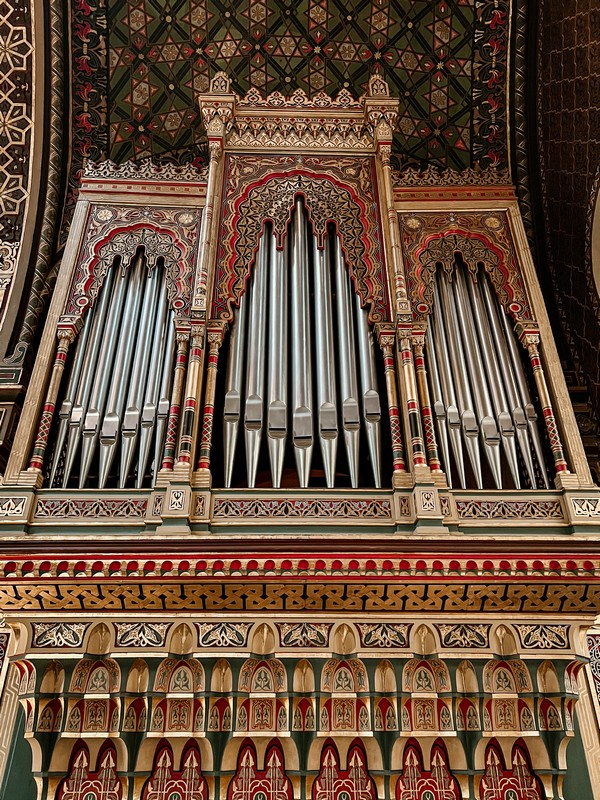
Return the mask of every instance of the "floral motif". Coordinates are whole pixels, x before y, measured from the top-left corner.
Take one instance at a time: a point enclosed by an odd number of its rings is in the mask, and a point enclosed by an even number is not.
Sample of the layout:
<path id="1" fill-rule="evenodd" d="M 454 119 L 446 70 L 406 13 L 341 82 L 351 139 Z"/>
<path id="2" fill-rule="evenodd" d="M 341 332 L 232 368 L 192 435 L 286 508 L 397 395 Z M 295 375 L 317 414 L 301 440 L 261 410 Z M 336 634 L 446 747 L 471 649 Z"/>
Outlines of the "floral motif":
<path id="1" fill-rule="evenodd" d="M 80 647 L 82 643 L 89 624 L 72 622 L 66 623 L 39 623 L 33 622 L 33 647 L 54 647 L 58 648 L 73 647 Z"/>
<path id="2" fill-rule="evenodd" d="M 157 622 L 159 623 L 140 622 L 130 623 L 126 622 L 114 623 L 116 631 L 116 642 L 119 647 L 155 647 L 164 645 L 169 628 L 171 627 L 170 623 Z"/>
<path id="3" fill-rule="evenodd" d="M 195 623 L 198 630 L 200 645 L 204 647 L 244 647 L 247 643 L 249 632 L 253 623 L 239 623 L 221 622 L 219 623 Z"/>
<path id="4" fill-rule="evenodd" d="M 565 624 L 515 624 L 522 646 L 528 649 L 568 649 L 569 645 L 569 634 L 570 626 Z"/>
<path id="5" fill-rule="evenodd" d="M 329 634 L 332 627 L 332 623 L 276 623 L 280 636 L 281 645 L 285 647 L 327 647 L 329 642 Z"/>
<path id="6" fill-rule="evenodd" d="M 487 648 L 489 645 L 489 633 L 491 626 L 488 624 L 468 624 L 461 623 L 457 624 L 437 624 L 436 626 L 440 633 L 442 640 L 442 644 L 446 647 L 469 648 Z"/>
<path id="7" fill-rule="evenodd" d="M 413 624 L 409 623 L 356 623 L 361 641 L 363 647 L 388 649 L 391 648 L 406 648 L 408 645 L 408 637 Z"/>

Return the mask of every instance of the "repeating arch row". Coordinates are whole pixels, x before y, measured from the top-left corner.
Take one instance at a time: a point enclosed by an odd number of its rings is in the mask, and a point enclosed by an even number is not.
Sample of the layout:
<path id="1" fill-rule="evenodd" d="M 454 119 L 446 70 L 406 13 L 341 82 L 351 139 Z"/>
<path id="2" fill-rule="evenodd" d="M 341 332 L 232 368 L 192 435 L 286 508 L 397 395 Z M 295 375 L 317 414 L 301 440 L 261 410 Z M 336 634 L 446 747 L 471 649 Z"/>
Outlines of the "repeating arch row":
<path id="1" fill-rule="evenodd" d="M 294 800 L 298 795 L 298 773 L 289 776 L 285 750 L 280 740 L 273 739 L 258 749 L 253 739 L 244 739 L 238 750 L 234 769 L 223 779 L 227 786 L 219 786 L 219 796 L 232 800 Z M 141 800 L 171 800 L 184 797 L 188 800 L 206 800 L 215 795 L 214 775 L 205 776 L 202 754 L 198 743 L 192 738 L 176 751 L 168 740 L 162 739 L 157 743 L 147 777 L 133 776 Z M 305 795 L 313 800 L 377 800 L 382 777 L 371 774 L 367 749 L 361 739 L 352 740 L 343 753 L 332 738 L 323 742 L 317 769 L 306 775 Z M 442 738 L 433 742 L 426 760 L 419 741 L 410 738 L 405 744 L 401 761 L 390 779 L 389 794 L 397 800 L 459 800 L 463 796 L 459 780 L 451 771 L 448 752 Z M 123 800 L 127 795 L 126 779 L 121 775 L 118 753 L 113 742 L 103 742 L 93 758 L 87 742 L 78 739 L 72 749 L 68 772 L 58 785 L 55 800 L 85 800 L 99 796 L 106 800 Z M 532 769 L 529 753 L 523 739 L 515 742 L 507 759 L 498 742 L 492 738 L 487 744 L 481 769 L 473 776 L 475 793 L 483 800 L 541 800 L 545 795 L 542 785 Z"/>

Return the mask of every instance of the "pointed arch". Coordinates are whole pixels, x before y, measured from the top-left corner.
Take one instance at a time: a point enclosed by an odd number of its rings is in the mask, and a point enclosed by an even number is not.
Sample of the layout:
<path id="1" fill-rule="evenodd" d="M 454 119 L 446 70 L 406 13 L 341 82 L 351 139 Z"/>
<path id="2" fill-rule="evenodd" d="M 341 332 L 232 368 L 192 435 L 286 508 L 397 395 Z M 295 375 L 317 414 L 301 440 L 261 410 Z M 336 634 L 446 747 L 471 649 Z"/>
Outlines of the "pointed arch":
<path id="1" fill-rule="evenodd" d="M 102 797 L 102 800 L 123 800 L 123 785 L 117 774 L 117 752 L 113 743 L 107 740 L 98 753 L 95 772 L 91 770 L 89 749 L 85 742 L 79 740 L 73 748 L 68 774 L 59 785 L 56 796 L 57 800 L 86 800 L 86 796 Z"/>
<path id="2" fill-rule="evenodd" d="M 227 800 L 293 800 L 293 791 L 291 782 L 285 773 L 285 760 L 283 750 L 279 742 L 275 739 L 270 741 L 265 754 L 264 763 L 264 769 L 259 769 L 256 748 L 251 740 L 245 739 L 240 749 L 238 756 L 236 773 L 229 784 L 227 792 Z"/>
<path id="3" fill-rule="evenodd" d="M 201 756 L 197 743 L 192 740 L 186 743 L 180 761 L 180 769 L 176 770 L 172 747 L 167 740 L 163 739 L 159 743 L 156 749 L 152 772 L 145 784 L 142 793 L 142 800 L 169 800 L 178 794 L 188 800 L 207 800 L 208 796 L 207 782 L 201 772 Z"/>
<path id="4" fill-rule="evenodd" d="M 485 772 L 480 784 L 480 800 L 543 800 L 545 794 L 538 778 L 532 770 L 528 750 L 523 740 L 519 739 L 513 746 L 511 756 L 511 768 L 506 768 L 501 748 L 496 740 L 492 739 L 487 746 L 485 756 Z"/>
<path id="5" fill-rule="evenodd" d="M 438 739 L 434 743 L 431 750 L 431 766 L 429 770 L 425 770 L 423 756 L 419 743 L 414 739 L 409 739 L 404 751 L 402 773 L 397 781 L 395 794 L 396 800 L 460 800 L 461 796 L 459 784 L 450 771 L 448 754 L 442 740 Z"/>
<path id="6" fill-rule="evenodd" d="M 377 793 L 375 783 L 368 771 L 367 756 L 362 742 L 358 739 L 353 740 L 348 750 L 346 770 L 341 768 L 339 752 L 333 740 L 327 739 L 322 749 L 319 773 L 313 784 L 312 791 L 312 800 L 377 800 Z"/>

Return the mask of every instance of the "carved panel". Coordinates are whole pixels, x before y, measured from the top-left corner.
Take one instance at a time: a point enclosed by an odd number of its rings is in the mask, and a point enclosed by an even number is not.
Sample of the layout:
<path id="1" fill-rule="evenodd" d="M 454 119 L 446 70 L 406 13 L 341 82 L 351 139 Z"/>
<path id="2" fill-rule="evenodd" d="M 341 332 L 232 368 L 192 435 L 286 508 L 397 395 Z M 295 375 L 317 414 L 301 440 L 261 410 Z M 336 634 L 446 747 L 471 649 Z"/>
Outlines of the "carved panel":
<path id="1" fill-rule="evenodd" d="M 455 253 L 459 252 L 470 271 L 475 275 L 479 264 L 483 265 L 491 280 L 501 305 L 516 320 L 526 321 L 532 318 L 526 291 L 518 264 L 506 212 L 462 213 L 438 212 L 422 213 L 403 213 L 399 215 L 404 259 L 407 272 L 407 285 L 415 319 L 423 321 L 433 310 L 433 283 L 437 264 L 441 263 L 444 269 L 451 273 L 454 267 Z"/>
<path id="2" fill-rule="evenodd" d="M 375 189 L 374 161 L 370 158 L 347 158 L 229 155 L 226 162 L 227 185 L 222 214 L 219 257 L 211 317 L 230 320 L 244 290 L 265 221 L 270 220 L 273 224 L 279 247 L 282 247 L 296 194 L 303 195 L 319 246 L 323 248 L 328 222 L 334 223 L 339 233 L 355 287 L 373 322 L 390 319 L 387 286 L 383 268 L 383 255 Z"/>

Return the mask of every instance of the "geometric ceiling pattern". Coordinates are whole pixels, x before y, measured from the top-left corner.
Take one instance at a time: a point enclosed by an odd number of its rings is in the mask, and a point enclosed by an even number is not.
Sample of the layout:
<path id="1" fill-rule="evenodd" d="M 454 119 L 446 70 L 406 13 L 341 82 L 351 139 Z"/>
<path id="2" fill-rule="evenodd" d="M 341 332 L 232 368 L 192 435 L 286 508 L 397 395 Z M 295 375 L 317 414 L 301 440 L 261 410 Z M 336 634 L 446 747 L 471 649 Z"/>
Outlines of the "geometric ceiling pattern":
<path id="1" fill-rule="evenodd" d="M 390 85 L 391 93 L 401 99 L 401 116 L 394 149 L 407 160 L 458 169 L 477 165 L 507 166 L 507 61 L 511 0 L 243 0 L 109 0 L 107 26 L 108 50 L 108 103 L 109 155 L 118 162 L 186 150 L 196 153 L 203 140 L 195 97 L 207 89 L 212 74 L 225 69 L 236 92 L 243 95 L 250 87 L 287 94 L 300 87 L 310 96 L 323 91 L 333 96 L 344 87 L 359 97 L 373 72 L 382 72 Z"/>

